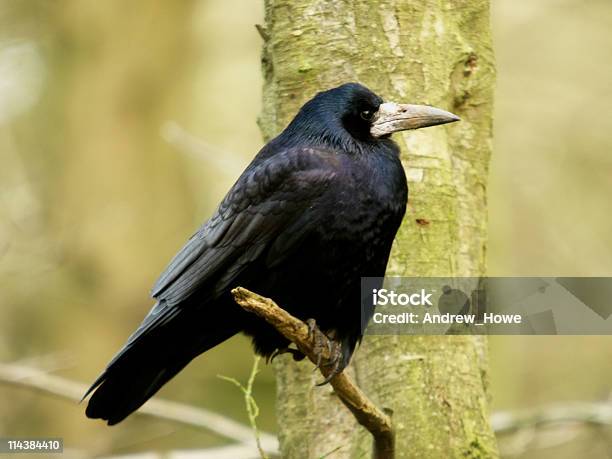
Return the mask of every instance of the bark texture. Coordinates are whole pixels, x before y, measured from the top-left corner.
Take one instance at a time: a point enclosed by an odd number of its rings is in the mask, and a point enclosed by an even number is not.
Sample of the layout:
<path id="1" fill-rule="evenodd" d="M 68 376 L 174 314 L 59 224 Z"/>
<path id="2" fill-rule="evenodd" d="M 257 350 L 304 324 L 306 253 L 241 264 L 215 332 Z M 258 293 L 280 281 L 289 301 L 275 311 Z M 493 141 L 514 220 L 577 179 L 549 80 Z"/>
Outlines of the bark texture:
<path id="1" fill-rule="evenodd" d="M 266 141 L 281 131 L 302 104 L 320 90 L 350 81 L 359 81 L 390 101 L 436 105 L 460 115 L 462 122 L 449 126 L 406 132 L 393 137 L 400 146 L 410 188 L 410 197 L 406 217 L 395 243 L 387 274 L 399 276 L 470 276 L 485 273 L 487 167 L 491 151 L 491 122 L 494 76 L 488 0 L 341 0 L 332 2 L 325 0 L 265 0 L 266 18 L 260 32 L 263 38 L 264 105 L 260 123 Z M 445 337 L 368 337 L 356 353 L 351 369 L 359 385 L 379 406 L 391 409 L 397 434 L 397 457 L 439 458 L 453 457 L 472 458 L 497 456 L 495 440 L 488 421 L 486 386 L 486 339 L 466 336 Z M 308 363 L 295 363 L 289 358 L 278 358 L 276 362 L 278 389 L 277 405 L 283 458 L 343 458 L 368 457 L 372 441 L 332 393 L 330 387 L 315 387 L 317 375 Z"/>

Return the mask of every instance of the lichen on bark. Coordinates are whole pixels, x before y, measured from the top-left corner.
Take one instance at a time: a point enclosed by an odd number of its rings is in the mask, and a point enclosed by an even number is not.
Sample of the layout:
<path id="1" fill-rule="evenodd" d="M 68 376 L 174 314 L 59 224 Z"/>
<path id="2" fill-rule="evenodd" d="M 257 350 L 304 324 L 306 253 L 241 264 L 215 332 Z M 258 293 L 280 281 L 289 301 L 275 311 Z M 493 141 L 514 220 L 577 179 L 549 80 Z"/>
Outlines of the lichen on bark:
<path id="1" fill-rule="evenodd" d="M 486 228 L 486 181 L 490 154 L 494 72 L 488 0 L 350 0 L 329 1 L 323 0 L 265 0 L 264 48 L 263 52 L 264 94 L 260 125 L 266 140 L 280 132 L 301 105 L 318 91 L 349 81 L 360 81 L 388 100 L 435 105 L 458 114 L 463 121 L 446 127 L 407 132 L 396 135 L 411 190 L 407 213 L 395 242 L 387 274 L 399 276 L 474 276 L 485 272 Z M 497 456 L 495 440 L 489 425 L 486 386 L 486 339 L 467 336 L 418 337 L 366 337 L 349 369 L 365 392 L 380 406 L 391 408 L 397 435 L 398 457 L 436 458 L 441 457 L 485 458 Z M 283 458 L 320 457 L 336 449 L 329 458 L 367 457 L 371 447 L 368 433 L 359 428 L 328 387 L 314 387 L 317 377 L 308 364 L 297 364 L 287 358 L 275 361 L 278 387 L 277 409 Z"/>

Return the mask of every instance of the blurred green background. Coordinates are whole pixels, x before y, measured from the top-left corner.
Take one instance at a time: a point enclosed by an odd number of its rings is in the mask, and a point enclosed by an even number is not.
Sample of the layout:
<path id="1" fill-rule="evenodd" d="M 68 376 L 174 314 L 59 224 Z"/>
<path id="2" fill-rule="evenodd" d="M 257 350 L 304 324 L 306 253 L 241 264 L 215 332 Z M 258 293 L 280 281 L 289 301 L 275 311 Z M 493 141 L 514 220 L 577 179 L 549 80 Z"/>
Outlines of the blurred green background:
<path id="1" fill-rule="evenodd" d="M 0 361 L 38 365 L 51 355 L 55 374 L 90 383 L 150 308 L 149 288 L 176 250 L 209 214 L 262 143 L 256 121 L 260 108 L 261 80 L 259 62 L 261 41 L 253 25 L 263 21 L 263 7 L 260 1 L 219 0 L 149 1 L 0 1 Z M 489 186 L 489 271 L 491 275 L 612 276 L 612 58 L 612 1 L 602 0 L 493 0 L 492 18 L 498 67 L 494 147 Z M 557 401 L 598 401 L 611 397 L 612 339 L 593 337 L 491 337 L 491 389 L 493 410 L 531 408 Z M 161 421 L 132 417 L 114 429 L 84 418 L 83 407 L 21 389 L 0 384 L 0 436 L 62 436 L 66 446 L 95 456 L 156 449 L 198 448 L 226 442 L 214 435 Z M 201 406 L 247 422 L 243 399 L 237 388 L 217 377 L 218 373 L 245 381 L 253 361 L 249 343 L 239 336 L 193 363 L 159 393 L 162 397 Z M 537 449 L 528 441 L 504 446 L 508 457 L 611 457 L 610 435 L 579 431 L 574 441 L 556 446 L 554 440 Z M 260 428 L 275 431 L 273 375 L 266 367 L 256 380 L 255 396 L 261 408 Z"/>

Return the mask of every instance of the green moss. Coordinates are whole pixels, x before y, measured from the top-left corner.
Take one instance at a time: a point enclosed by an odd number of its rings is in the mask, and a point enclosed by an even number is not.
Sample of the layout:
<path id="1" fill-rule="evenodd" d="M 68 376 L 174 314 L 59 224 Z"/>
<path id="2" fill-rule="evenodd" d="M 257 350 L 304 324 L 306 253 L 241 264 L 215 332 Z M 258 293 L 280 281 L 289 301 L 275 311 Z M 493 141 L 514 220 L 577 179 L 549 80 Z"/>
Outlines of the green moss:
<path id="1" fill-rule="evenodd" d="M 303 63 L 298 69 L 298 73 L 305 74 L 303 73 L 307 73 L 313 70 L 313 68 L 310 64 L 306 63 Z"/>

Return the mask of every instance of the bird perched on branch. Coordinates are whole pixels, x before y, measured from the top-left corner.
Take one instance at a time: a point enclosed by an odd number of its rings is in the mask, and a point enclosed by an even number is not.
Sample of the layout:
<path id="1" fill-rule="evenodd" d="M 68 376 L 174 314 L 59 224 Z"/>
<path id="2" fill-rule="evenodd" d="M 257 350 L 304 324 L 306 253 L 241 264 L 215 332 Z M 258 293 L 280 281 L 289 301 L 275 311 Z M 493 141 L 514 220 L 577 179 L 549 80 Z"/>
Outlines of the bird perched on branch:
<path id="1" fill-rule="evenodd" d="M 93 393 L 86 410 L 87 417 L 104 419 L 111 425 L 118 423 L 138 408 L 194 358 L 240 332 L 251 335 L 255 352 L 268 358 L 288 350 L 299 360 L 299 351 L 288 348 L 289 342 L 266 322 L 240 308 L 232 299 L 230 289 L 240 286 L 271 298 L 293 315 L 303 320 L 313 319 L 334 345 L 332 376 L 347 366 L 372 311 L 361 312 L 360 277 L 383 277 L 392 243 L 405 212 L 408 189 L 397 146 L 390 138 L 393 132 L 448 123 L 459 120 L 454 114 L 428 106 L 387 103 L 363 85 L 350 83 L 319 93 L 304 105 L 283 132 L 263 147 L 230 190 L 214 214 L 189 240 L 173 259 L 153 287 L 152 296 L 157 301 L 142 323 L 86 393 Z"/>

